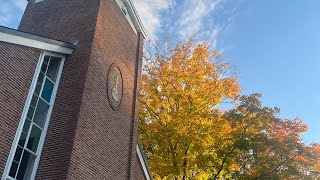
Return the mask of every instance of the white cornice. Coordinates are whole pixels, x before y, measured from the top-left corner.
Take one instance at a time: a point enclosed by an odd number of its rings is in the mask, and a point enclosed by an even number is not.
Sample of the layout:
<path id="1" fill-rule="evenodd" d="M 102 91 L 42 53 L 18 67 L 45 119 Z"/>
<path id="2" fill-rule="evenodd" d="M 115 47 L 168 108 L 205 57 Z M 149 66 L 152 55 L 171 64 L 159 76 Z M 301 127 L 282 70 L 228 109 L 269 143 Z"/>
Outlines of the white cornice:
<path id="1" fill-rule="evenodd" d="M 145 38 L 147 36 L 147 32 L 143 25 L 136 9 L 135 8 L 134 4 L 133 4 L 132 0 L 123 0 L 123 1 L 125 4 L 127 8 L 129 14 L 131 18 L 135 28 L 138 31 L 136 32 L 141 32 Z"/>
<path id="2" fill-rule="evenodd" d="M 0 26 L 0 41 L 19 45 L 35 48 L 48 51 L 64 54 L 72 54 L 73 50 L 77 46 L 73 44 L 60 41 L 42 37 L 30 34 L 12 29 L 3 27 Z"/>

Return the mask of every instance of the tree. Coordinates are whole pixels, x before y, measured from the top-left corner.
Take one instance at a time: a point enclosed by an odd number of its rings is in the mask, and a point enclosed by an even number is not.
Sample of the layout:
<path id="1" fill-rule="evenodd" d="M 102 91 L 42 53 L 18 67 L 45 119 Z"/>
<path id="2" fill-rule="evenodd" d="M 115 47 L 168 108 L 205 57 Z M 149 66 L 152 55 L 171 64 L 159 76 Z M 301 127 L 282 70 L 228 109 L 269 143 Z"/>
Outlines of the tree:
<path id="1" fill-rule="evenodd" d="M 232 155 L 223 156 L 230 159 L 235 159 L 235 165 L 237 169 L 232 168 L 228 165 L 224 166 L 226 172 L 231 172 L 231 174 L 226 174 L 235 179 L 315 179 L 319 176 L 320 170 L 318 165 L 320 161 L 319 152 L 319 144 L 314 143 L 309 146 L 305 145 L 301 140 L 300 133 L 307 131 L 307 127 L 302 120 L 297 118 L 292 120 L 281 119 L 276 116 L 280 112 L 279 108 L 262 107 L 260 100 L 261 94 L 253 94 L 249 96 L 243 96 L 239 98 L 240 104 L 235 108 L 225 113 L 225 118 L 230 122 L 233 129 L 232 135 L 237 139 L 233 145 L 229 148 L 235 149 Z M 225 174 L 220 175 L 225 176 Z"/>
<path id="2" fill-rule="evenodd" d="M 247 96 L 239 96 L 240 88 L 239 84 L 232 68 L 219 57 L 217 52 L 211 51 L 206 43 L 196 44 L 190 39 L 185 42 L 180 42 L 173 45 L 166 42 L 161 45 L 157 44 L 146 49 L 148 53 L 145 59 L 145 65 L 143 70 L 139 118 L 139 133 L 151 170 L 155 179 L 283 179 L 313 179 L 320 178 L 320 144 L 314 143 L 308 146 L 301 141 L 300 133 L 307 131 L 307 126 L 298 118 L 291 120 L 277 118 L 280 108 L 263 107 L 260 101 L 261 95 L 257 93 Z M 220 110 L 218 105 L 227 99 L 232 100 L 236 105 L 231 109 L 227 111 Z"/>
<path id="3" fill-rule="evenodd" d="M 216 136 L 221 136 L 228 131 L 228 124 L 220 131 L 220 127 L 227 122 L 220 118 L 222 113 L 213 107 L 223 102 L 221 101 L 228 98 L 234 98 L 240 90 L 237 78 L 233 75 L 229 65 L 222 60 L 215 52 L 211 51 L 206 43 L 196 45 L 191 38 L 186 42 L 178 43 L 172 46 L 166 42 L 160 49 L 159 46 L 153 46 L 154 52 L 145 57 L 144 73 L 142 76 L 142 86 L 140 102 L 140 128 L 139 126 L 140 137 L 146 151 L 151 169 L 155 177 L 174 179 L 189 179 L 203 172 L 207 169 L 206 161 L 202 158 L 216 158 L 212 153 L 212 148 L 210 143 L 214 140 Z"/>

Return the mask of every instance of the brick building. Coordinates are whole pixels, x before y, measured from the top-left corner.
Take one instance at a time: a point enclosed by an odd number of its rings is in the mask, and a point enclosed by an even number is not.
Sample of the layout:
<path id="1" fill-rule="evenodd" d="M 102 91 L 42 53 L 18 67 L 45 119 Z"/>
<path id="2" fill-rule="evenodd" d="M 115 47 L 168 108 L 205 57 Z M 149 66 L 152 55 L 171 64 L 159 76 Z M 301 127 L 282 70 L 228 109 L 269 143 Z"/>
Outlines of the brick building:
<path id="1" fill-rule="evenodd" d="M 0 131 L 0 170 L 3 180 L 22 179 L 43 179 L 47 180 L 74 179 L 116 180 L 121 179 L 152 179 L 137 138 L 137 118 L 139 83 L 141 74 L 143 42 L 146 33 L 131 0 L 29 0 L 18 30 L 0 27 L 0 116 L 1 120 Z"/>

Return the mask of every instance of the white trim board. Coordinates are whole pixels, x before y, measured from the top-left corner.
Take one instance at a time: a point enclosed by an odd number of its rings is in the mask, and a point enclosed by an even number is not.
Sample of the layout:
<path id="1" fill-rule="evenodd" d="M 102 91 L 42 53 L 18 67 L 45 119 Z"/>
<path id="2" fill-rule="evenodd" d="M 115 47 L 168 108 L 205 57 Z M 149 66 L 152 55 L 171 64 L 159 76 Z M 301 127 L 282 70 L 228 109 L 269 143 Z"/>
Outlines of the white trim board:
<path id="1" fill-rule="evenodd" d="M 53 52 L 65 54 L 72 54 L 73 50 L 73 48 L 70 48 L 57 45 L 46 42 L 44 42 L 28 38 L 15 35 L 2 32 L 0 32 L 0 41 L 6 42 L 19 45 L 36 48 L 39 49 Z"/>
<path id="2" fill-rule="evenodd" d="M 128 21 L 133 30 L 134 30 L 135 34 L 137 34 L 137 29 L 133 23 L 133 21 L 132 21 L 130 13 L 129 13 L 127 8 L 123 1 L 124 0 L 116 0 L 116 2 L 121 10 L 122 11 L 126 11 L 122 13 L 124 14 L 124 15 Z"/>
<path id="3" fill-rule="evenodd" d="M 138 14 L 137 10 L 136 10 L 134 5 L 132 1 L 133 0 L 122 0 L 124 4 L 125 4 L 128 11 L 129 15 L 131 19 L 135 29 L 136 29 L 137 32 L 141 32 L 144 37 L 146 37 L 148 35 L 146 30 L 143 25 Z"/>
<path id="4" fill-rule="evenodd" d="M 147 180 L 151 180 L 150 174 L 149 173 L 148 168 L 144 159 L 142 153 L 138 144 L 137 144 L 136 148 L 137 154 L 139 158 L 139 160 L 143 169 L 145 176 Z"/>

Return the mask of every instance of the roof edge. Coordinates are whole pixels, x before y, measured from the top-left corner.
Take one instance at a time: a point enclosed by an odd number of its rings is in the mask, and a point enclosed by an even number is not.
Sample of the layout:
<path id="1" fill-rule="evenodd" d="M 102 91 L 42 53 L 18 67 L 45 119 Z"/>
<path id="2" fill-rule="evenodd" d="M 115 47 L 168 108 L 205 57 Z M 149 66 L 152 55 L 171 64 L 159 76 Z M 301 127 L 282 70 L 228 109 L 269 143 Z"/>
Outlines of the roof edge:
<path id="1" fill-rule="evenodd" d="M 56 52 L 66 54 L 71 54 L 76 47 L 77 47 L 76 43 L 70 43 L 62 41 L 47 38 L 28 33 L 13 29 L 1 26 L 0 27 L 0 41 L 16 44 L 35 48 L 40 49 Z"/>
<path id="2" fill-rule="evenodd" d="M 127 5 L 127 7 L 129 11 L 130 16 L 132 19 L 133 23 L 135 27 L 138 32 L 141 32 L 144 37 L 144 38 L 148 35 L 146 30 L 142 23 L 142 22 L 136 9 L 133 2 L 131 1 L 133 0 L 124 0 L 124 1 Z"/>

